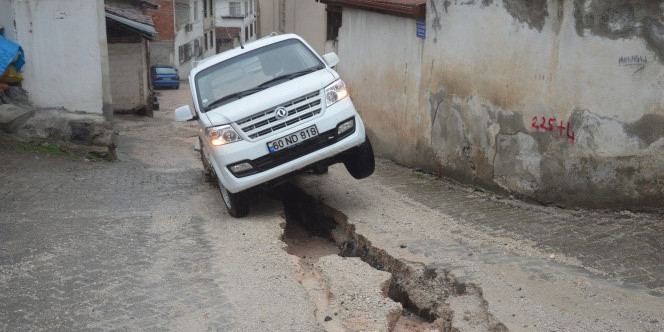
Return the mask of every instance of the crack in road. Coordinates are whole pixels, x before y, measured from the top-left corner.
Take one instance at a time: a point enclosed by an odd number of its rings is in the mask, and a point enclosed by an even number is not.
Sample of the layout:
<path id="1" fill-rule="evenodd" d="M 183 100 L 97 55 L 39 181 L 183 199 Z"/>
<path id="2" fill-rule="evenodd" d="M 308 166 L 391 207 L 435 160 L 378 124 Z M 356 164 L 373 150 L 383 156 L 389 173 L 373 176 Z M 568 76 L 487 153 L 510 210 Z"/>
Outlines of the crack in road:
<path id="1" fill-rule="evenodd" d="M 443 268 L 396 259 L 381 249 L 373 246 L 367 238 L 356 232 L 354 226 L 343 213 L 306 194 L 292 185 L 283 185 L 277 195 L 284 205 L 286 223 L 282 240 L 288 245 L 287 252 L 298 257 L 301 270 L 301 282 L 309 292 L 317 306 L 317 317 L 321 325 L 329 331 L 336 331 L 340 328 L 349 328 L 344 325 L 340 326 L 337 318 L 323 314 L 330 311 L 330 298 L 335 298 L 316 269 L 316 261 L 328 255 L 337 255 L 348 258 L 357 257 L 376 270 L 388 272 L 391 276 L 385 288 L 383 296 L 401 304 L 403 308 L 396 324 L 387 322 L 386 330 L 397 331 L 427 330 L 452 331 L 463 330 L 504 331 L 508 329 L 488 312 L 488 302 L 483 298 L 481 288 L 474 284 L 461 282 Z M 453 320 L 455 314 L 460 316 Z"/>

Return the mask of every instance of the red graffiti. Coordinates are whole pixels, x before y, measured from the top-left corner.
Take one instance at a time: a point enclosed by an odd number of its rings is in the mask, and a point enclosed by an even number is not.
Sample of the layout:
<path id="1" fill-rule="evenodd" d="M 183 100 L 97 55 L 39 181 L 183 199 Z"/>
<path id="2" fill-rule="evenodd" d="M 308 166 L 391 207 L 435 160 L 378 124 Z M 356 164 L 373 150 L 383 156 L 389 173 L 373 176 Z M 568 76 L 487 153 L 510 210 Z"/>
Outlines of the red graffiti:
<path id="1" fill-rule="evenodd" d="M 563 133 L 571 143 L 573 146 L 575 143 L 575 134 L 571 127 L 569 122 L 559 121 L 559 123 L 554 117 L 547 118 L 543 116 L 539 117 L 535 116 L 532 121 L 531 127 L 537 131 L 547 131 L 552 132 L 556 129 L 558 129 L 559 136 L 563 137 Z M 558 126 L 554 125 L 558 123 Z"/>

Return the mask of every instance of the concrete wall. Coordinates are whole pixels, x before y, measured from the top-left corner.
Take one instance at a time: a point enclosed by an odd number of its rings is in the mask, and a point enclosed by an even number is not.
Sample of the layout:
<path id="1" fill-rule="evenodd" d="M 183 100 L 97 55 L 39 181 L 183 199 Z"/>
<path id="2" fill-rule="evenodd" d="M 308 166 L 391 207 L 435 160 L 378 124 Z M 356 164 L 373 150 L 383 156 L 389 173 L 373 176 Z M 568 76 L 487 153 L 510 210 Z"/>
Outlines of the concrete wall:
<path id="1" fill-rule="evenodd" d="M 97 11 L 98 29 L 98 37 L 100 48 L 100 60 L 102 75 L 102 109 L 105 120 L 110 123 L 108 127 L 112 127 L 113 105 L 111 86 L 111 82 L 110 65 L 108 53 L 108 46 L 105 11 L 101 9 Z M 100 8 L 104 8 L 103 1 L 98 0 Z"/>
<path id="2" fill-rule="evenodd" d="M 111 90 L 113 98 L 113 109 L 116 111 L 128 111 L 135 110 L 147 107 L 147 97 L 149 94 L 149 84 L 146 77 L 147 67 L 146 50 L 143 42 L 139 43 L 113 43 L 109 44 L 108 50 L 111 72 Z"/>
<path id="3" fill-rule="evenodd" d="M 10 18 L 11 22 L 0 22 L 3 26 L 16 27 L 9 36 L 14 36 L 16 41 L 24 48 L 26 63 L 23 72 L 24 77 L 23 88 L 28 92 L 30 100 L 36 107 L 62 107 L 68 110 L 102 115 L 104 105 L 103 68 L 102 63 L 106 45 L 100 36 L 105 35 L 105 21 L 99 21 L 99 13 L 104 11 L 103 1 L 75 0 L 33 0 L 29 1 L 7 0 L 2 2 L 3 20 Z"/>
<path id="4" fill-rule="evenodd" d="M 366 122 L 377 153 L 403 163 L 490 188 L 561 205 L 618 208 L 664 207 L 664 4 L 633 0 L 595 1 L 572 0 L 560 1 L 487 0 L 458 3 L 434 0 L 427 2 L 426 39 L 416 38 L 415 20 L 344 8 L 339 40 L 340 70 L 351 90 L 351 94 Z"/>
<path id="5" fill-rule="evenodd" d="M 313 1 L 283 0 L 258 0 L 259 12 L 259 21 L 260 33 L 259 37 L 263 37 L 268 35 L 272 32 L 283 33 L 294 33 L 299 35 L 305 39 L 315 50 L 321 54 L 325 52 L 326 30 L 326 24 L 327 18 L 324 4 Z M 285 20 L 281 30 L 280 28 L 280 10 L 283 10 Z M 284 6 L 280 7 L 282 1 Z"/>
<path id="6" fill-rule="evenodd" d="M 13 17 L 12 0 L 0 0 L 0 25 L 4 30 L 4 36 L 11 40 L 16 40 L 16 31 L 13 25 Z"/>
<path id="7" fill-rule="evenodd" d="M 10 133 L 23 140 L 41 142 L 45 141 L 85 153 L 92 153 L 113 158 L 115 141 L 112 124 L 112 102 L 104 7 L 103 0 L 0 0 L 0 24 L 6 27 L 6 36 L 20 44 L 24 48 L 26 63 L 23 69 L 24 80 L 21 86 L 27 91 L 30 107 L 22 110 L 26 115 L 12 120 Z"/>
<path id="8" fill-rule="evenodd" d="M 153 41 L 149 43 L 150 51 L 150 63 L 154 65 L 157 64 L 169 65 L 173 65 L 175 62 L 174 45 L 174 41 L 161 41 L 159 42 Z"/>

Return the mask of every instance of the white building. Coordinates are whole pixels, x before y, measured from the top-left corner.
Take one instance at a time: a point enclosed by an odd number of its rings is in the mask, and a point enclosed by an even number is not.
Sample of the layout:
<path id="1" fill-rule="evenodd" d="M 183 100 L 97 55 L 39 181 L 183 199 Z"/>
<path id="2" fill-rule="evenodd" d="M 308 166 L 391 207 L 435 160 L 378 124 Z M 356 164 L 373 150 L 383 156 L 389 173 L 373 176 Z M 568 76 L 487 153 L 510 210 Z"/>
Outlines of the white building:
<path id="1" fill-rule="evenodd" d="M 27 92 L 33 111 L 24 111 L 27 116 L 13 120 L 14 135 L 30 141 L 48 141 L 76 149 L 91 151 L 105 155 L 112 155 L 114 143 L 111 117 L 113 111 L 107 45 L 104 4 L 102 0 L 0 0 L 0 26 L 4 27 L 5 37 L 18 43 L 23 49 L 26 62 L 22 69 L 23 75 L 22 87 Z"/>
<path id="2" fill-rule="evenodd" d="M 61 107 L 74 112 L 102 114 L 105 105 L 110 106 L 110 96 L 104 4 L 102 0 L 34 0 L 28 1 L 0 0 L 0 25 L 4 26 L 5 36 L 21 45 L 25 54 L 26 64 L 23 69 L 24 80 L 22 86 L 29 93 L 31 103 L 38 107 Z"/>
<path id="3" fill-rule="evenodd" d="M 213 0 L 174 0 L 175 27 L 175 45 L 174 64 L 180 72 L 181 77 L 186 77 L 193 66 L 194 62 L 215 54 L 215 44 L 214 31 L 215 23 L 213 15 L 215 6 Z"/>
<path id="4" fill-rule="evenodd" d="M 241 1 L 215 0 L 215 9 L 214 13 L 217 42 L 217 52 L 219 52 L 232 48 L 235 42 L 240 42 L 245 43 L 256 39 L 258 34 L 257 29 L 257 5 L 255 0 Z"/>

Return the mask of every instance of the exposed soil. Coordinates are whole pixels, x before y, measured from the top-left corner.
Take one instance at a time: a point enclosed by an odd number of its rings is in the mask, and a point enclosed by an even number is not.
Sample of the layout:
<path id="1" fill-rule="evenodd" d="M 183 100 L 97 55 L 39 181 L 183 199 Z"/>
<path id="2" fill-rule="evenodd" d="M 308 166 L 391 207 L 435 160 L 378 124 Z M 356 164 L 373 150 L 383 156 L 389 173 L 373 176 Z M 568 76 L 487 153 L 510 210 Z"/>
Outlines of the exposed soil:
<path id="1" fill-rule="evenodd" d="M 450 303 L 455 302 L 457 307 L 465 309 L 462 314 L 465 327 L 471 330 L 505 331 L 505 327 L 488 313 L 486 301 L 482 297 L 482 292 L 476 285 L 460 283 L 442 269 L 426 267 L 420 264 L 398 260 L 379 249 L 374 247 L 361 235 L 356 233 L 353 225 L 349 224 L 343 214 L 328 207 L 308 196 L 295 187 L 288 186 L 283 188 L 281 195 L 286 213 L 283 240 L 288 246 L 286 250 L 290 254 L 296 256 L 300 269 L 300 283 L 306 288 L 317 308 L 316 316 L 319 323 L 329 331 L 342 331 L 349 328 L 326 314 L 335 296 L 330 291 L 313 266 L 320 258 L 330 255 L 340 255 L 344 257 L 358 257 L 375 269 L 391 273 L 391 277 L 384 296 L 402 305 L 401 316 L 393 327 L 388 325 L 387 329 L 394 331 L 454 331 L 457 327 L 452 327 L 452 320 L 455 314 Z"/>

